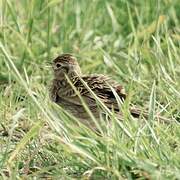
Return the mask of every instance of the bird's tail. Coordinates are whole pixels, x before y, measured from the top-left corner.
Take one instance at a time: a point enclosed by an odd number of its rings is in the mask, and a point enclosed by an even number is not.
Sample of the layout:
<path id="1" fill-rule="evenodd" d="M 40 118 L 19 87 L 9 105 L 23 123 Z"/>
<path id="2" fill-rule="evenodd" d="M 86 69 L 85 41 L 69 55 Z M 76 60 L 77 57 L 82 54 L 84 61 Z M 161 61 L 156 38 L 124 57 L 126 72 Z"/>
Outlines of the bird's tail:
<path id="1" fill-rule="evenodd" d="M 146 111 L 144 111 L 138 108 L 136 108 L 132 107 L 134 108 L 130 108 L 130 112 L 133 117 L 135 118 L 139 118 L 140 116 L 145 118 L 146 119 L 150 118 L 149 117 L 149 113 Z M 155 117 L 159 122 L 169 124 L 174 121 L 172 120 L 174 119 L 169 119 L 164 117 L 157 114 L 156 113 Z"/>

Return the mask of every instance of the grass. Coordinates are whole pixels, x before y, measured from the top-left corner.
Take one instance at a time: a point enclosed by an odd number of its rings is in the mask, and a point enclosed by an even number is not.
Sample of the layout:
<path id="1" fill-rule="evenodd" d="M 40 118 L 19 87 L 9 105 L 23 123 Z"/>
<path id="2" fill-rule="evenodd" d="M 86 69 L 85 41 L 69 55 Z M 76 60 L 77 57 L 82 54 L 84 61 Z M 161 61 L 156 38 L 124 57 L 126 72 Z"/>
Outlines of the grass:
<path id="1" fill-rule="evenodd" d="M 0 139 L 0 175 L 1 179 L 48 178 L 57 179 L 61 178 L 70 179 L 137 179 L 180 179 L 180 136 L 179 125 L 180 113 L 179 109 L 180 105 L 180 42 L 179 28 L 180 10 L 178 0 L 127 1 L 121 0 L 104 1 L 100 0 L 78 0 L 24 1 L 1 0 L 0 5 Z M 76 55 L 84 73 L 102 73 L 110 76 L 124 86 L 128 94 L 128 98 L 122 109 L 125 117 L 123 122 L 117 121 L 115 116 L 111 113 L 112 128 L 98 126 L 102 130 L 100 137 L 58 106 L 49 100 L 48 88 L 52 78 L 52 72 L 46 65 L 55 57 L 62 52 L 69 52 Z M 134 121 L 129 115 L 127 109 L 130 103 L 135 104 L 143 109 L 149 108 L 149 119 Z M 163 116 L 172 120 L 170 124 L 157 123 L 154 119 L 154 113 L 159 113 Z"/>

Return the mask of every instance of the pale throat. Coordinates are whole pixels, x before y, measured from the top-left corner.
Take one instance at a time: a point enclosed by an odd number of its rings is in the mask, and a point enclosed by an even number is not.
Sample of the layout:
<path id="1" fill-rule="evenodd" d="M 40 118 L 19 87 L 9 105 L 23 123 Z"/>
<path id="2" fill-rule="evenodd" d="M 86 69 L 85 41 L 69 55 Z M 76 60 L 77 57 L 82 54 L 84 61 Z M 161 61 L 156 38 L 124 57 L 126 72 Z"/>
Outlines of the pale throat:
<path id="1" fill-rule="evenodd" d="M 80 75 L 81 77 L 81 73 L 78 72 L 74 70 L 75 71 L 70 71 L 65 75 L 66 74 L 62 75 L 56 74 L 54 79 L 57 83 L 58 85 L 62 87 L 62 86 L 66 86 L 68 83 L 68 79 L 67 78 L 69 78 L 69 80 L 73 82 L 75 78 L 79 76 Z"/>

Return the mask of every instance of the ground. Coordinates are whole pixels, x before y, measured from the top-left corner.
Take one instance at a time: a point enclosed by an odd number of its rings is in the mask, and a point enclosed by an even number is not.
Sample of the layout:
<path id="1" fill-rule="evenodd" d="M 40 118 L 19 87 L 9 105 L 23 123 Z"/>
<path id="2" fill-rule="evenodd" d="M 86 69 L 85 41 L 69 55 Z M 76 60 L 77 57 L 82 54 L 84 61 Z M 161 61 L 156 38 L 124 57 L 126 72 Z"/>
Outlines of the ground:
<path id="1" fill-rule="evenodd" d="M 15 178 L 20 179 L 26 178 L 75 179 L 134 179 L 138 178 L 145 179 L 180 179 L 180 133 L 179 129 L 180 113 L 179 109 L 180 105 L 180 37 L 179 32 L 180 6 L 178 0 L 147 1 L 123 0 L 53 0 L 49 1 L 1 0 L 0 5 L 0 116 L 0 178 Z M 72 117 L 61 108 L 50 101 L 48 91 L 52 78 L 52 71 L 48 64 L 58 55 L 66 52 L 76 55 L 84 74 L 98 73 L 109 75 L 125 87 L 128 97 L 122 109 L 125 121 L 119 122 L 112 113 L 110 117 L 113 127 L 105 126 L 100 135 L 92 131 Z M 130 103 L 149 111 L 148 119 L 135 120 L 129 115 L 128 108 Z M 157 113 L 172 121 L 167 124 L 158 121 L 155 117 Z"/>

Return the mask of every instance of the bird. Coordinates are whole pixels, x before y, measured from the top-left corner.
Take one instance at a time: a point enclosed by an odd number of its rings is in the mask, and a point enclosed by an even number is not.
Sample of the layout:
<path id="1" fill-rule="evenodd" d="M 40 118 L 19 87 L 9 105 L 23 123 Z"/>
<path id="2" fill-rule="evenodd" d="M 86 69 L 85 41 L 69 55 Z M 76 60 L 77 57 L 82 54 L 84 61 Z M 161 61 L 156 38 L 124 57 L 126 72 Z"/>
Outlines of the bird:
<path id="1" fill-rule="evenodd" d="M 127 95 L 123 86 L 122 86 L 117 82 L 111 79 L 109 76 L 101 74 L 94 74 L 86 75 L 82 74 L 81 69 L 78 63 L 77 59 L 74 55 L 66 53 L 67 54 L 62 54 L 55 58 L 52 63 L 52 67 L 54 75 L 50 89 L 50 96 L 51 100 L 59 105 L 76 117 L 82 121 L 85 125 L 90 126 L 94 126 L 87 111 L 86 111 L 82 101 L 83 100 L 91 112 L 97 120 L 104 112 L 97 104 L 96 98 L 93 96 L 92 91 L 98 99 L 110 110 L 112 110 L 122 117 L 122 114 L 118 104 L 116 94 L 122 103 L 126 100 Z M 147 118 L 148 116 L 147 111 L 142 113 L 141 109 L 135 108 L 130 108 L 129 110 L 131 115 L 136 118 L 138 118 L 142 115 Z M 91 93 L 87 86 L 92 90 Z M 78 96 L 77 92 L 79 93 L 80 97 Z"/>

